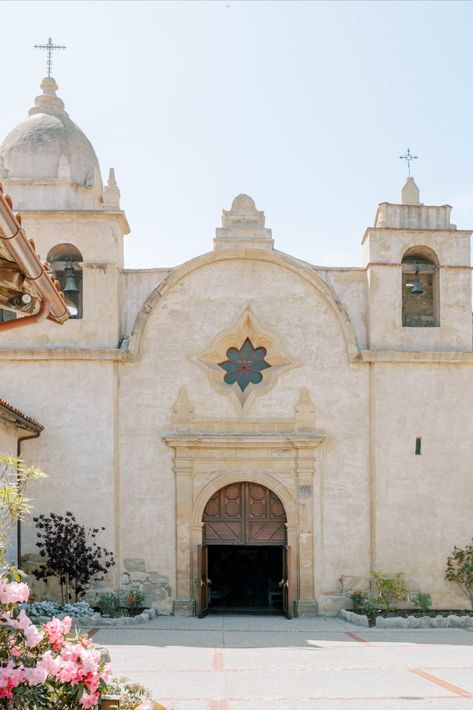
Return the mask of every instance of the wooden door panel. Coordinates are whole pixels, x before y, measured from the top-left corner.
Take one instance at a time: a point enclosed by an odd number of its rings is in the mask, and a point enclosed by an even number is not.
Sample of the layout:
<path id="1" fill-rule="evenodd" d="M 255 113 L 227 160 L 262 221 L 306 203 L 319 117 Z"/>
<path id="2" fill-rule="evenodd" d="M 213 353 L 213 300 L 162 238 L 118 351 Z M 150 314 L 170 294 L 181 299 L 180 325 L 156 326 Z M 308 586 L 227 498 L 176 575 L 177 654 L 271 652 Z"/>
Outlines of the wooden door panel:
<path id="1" fill-rule="evenodd" d="M 286 529 L 284 523 L 269 521 L 256 523 L 250 522 L 248 527 L 247 544 L 261 544 L 268 545 L 272 544 L 279 545 L 284 545 L 286 542 Z"/>
<path id="2" fill-rule="evenodd" d="M 243 482 L 229 485 L 219 490 L 209 499 L 203 515 L 204 529 L 203 538 L 204 544 L 259 544 L 263 545 L 274 544 L 284 545 L 286 541 L 286 517 L 283 505 L 278 496 L 264 486 L 250 482 Z"/>
<path id="3" fill-rule="evenodd" d="M 242 537 L 242 526 L 240 522 L 228 521 L 230 522 L 217 521 L 205 523 L 204 530 L 204 539 L 206 544 L 239 544 Z"/>

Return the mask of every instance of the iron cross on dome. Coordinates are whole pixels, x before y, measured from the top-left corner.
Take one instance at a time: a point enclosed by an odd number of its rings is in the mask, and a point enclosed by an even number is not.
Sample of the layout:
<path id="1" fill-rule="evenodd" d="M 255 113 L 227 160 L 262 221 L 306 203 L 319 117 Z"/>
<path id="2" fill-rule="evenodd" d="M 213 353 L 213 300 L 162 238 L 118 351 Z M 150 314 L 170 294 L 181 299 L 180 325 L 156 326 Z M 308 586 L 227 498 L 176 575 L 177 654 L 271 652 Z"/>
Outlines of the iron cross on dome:
<path id="1" fill-rule="evenodd" d="M 66 49 L 66 46 L 58 45 L 53 43 L 50 37 L 47 44 L 39 45 L 34 45 L 34 48 L 43 49 L 48 51 L 47 59 L 47 63 L 48 77 L 51 77 L 52 63 L 53 60 L 52 55 L 53 50 Z"/>

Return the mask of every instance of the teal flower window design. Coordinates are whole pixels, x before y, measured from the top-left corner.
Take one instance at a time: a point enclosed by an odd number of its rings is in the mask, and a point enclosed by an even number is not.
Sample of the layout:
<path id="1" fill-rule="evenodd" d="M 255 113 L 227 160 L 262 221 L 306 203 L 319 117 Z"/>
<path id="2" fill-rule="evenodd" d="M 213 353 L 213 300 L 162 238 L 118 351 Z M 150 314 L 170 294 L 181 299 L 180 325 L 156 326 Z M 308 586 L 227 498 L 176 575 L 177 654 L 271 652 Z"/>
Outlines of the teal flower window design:
<path id="1" fill-rule="evenodd" d="M 264 359 L 267 353 L 266 348 L 262 347 L 255 348 L 249 338 L 246 339 L 240 349 L 233 347 L 228 348 L 226 352 L 227 360 L 217 364 L 226 371 L 224 378 L 225 383 L 232 385 L 236 382 L 243 393 L 249 384 L 258 384 L 263 380 L 262 370 L 271 367 Z"/>

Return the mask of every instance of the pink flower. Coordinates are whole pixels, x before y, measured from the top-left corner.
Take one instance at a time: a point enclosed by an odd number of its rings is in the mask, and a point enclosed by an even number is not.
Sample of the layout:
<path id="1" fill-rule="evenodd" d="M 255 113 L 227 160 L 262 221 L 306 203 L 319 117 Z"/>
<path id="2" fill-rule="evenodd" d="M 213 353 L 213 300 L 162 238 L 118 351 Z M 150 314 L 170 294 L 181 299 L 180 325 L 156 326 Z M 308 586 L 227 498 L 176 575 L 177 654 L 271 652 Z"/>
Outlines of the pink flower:
<path id="1" fill-rule="evenodd" d="M 56 674 L 56 678 L 62 682 L 67 683 L 74 685 L 78 683 L 82 679 L 82 675 L 80 667 L 72 661 L 67 661 L 62 661 L 62 662 Z"/>
<path id="2" fill-rule="evenodd" d="M 52 647 L 53 651 L 57 651 L 64 645 L 64 635 L 68 633 L 70 629 L 72 621 L 70 617 L 66 616 L 62 621 L 55 617 L 48 623 L 43 625 L 43 628 Z"/>
<path id="3" fill-rule="evenodd" d="M 86 692 L 81 697 L 79 701 L 80 705 L 84 708 L 91 708 L 95 707 L 98 703 L 99 696 L 98 693 L 92 693 L 90 694 Z"/>
<path id="4" fill-rule="evenodd" d="M 32 686 L 37 685 L 44 683 L 48 675 L 47 670 L 39 665 L 35 666 L 37 667 L 27 668 L 24 669 L 24 678 L 28 684 Z"/>
<path id="5" fill-rule="evenodd" d="M 59 669 L 60 663 L 60 658 L 53 658 L 51 651 L 46 651 L 37 663 L 37 667 L 44 669 L 47 673 L 47 675 L 56 676 Z"/>
<path id="6" fill-rule="evenodd" d="M 22 609 L 19 614 L 16 620 L 14 625 L 19 629 L 26 630 L 32 623 L 28 616 L 26 614 L 24 610 Z"/>
<path id="7" fill-rule="evenodd" d="M 26 641 L 27 647 L 31 648 L 35 647 L 44 637 L 44 633 L 40 630 L 34 625 L 30 624 L 31 625 L 24 630 Z"/>
<path id="8" fill-rule="evenodd" d="M 72 621 L 71 617 L 67 616 L 65 616 L 62 621 L 63 632 L 64 634 L 68 634 L 70 630 L 72 622 Z"/>
<path id="9" fill-rule="evenodd" d="M 65 643 L 60 653 L 62 659 L 77 662 L 82 656 L 84 649 L 80 644 L 76 644 L 68 642 L 70 643 Z"/>
<path id="10" fill-rule="evenodd" d="M 0 698 L 12 698 L 12 689 L 13 689 L 22 682 L 24 670 L 23 666 L 15 667 L 13 661 L 9 661 L 6 666 L 0 667 Z"/>
<path id="11" fill-rule="evenodd" d="M 29 588 L 26 583 L 8 582 L 4 579 L 0 579 L 0 604 L 13 604 L 27 601 L 29 596 Z"/>

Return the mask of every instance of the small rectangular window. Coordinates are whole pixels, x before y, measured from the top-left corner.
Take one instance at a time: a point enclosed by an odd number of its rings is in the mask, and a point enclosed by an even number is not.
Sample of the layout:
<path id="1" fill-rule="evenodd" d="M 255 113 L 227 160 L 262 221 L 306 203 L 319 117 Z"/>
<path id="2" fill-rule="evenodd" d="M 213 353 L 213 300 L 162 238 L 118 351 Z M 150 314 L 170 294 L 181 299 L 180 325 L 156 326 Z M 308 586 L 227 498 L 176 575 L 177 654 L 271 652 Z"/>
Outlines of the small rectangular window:
<path id="1" fill-rule="evenodd" d="M 421 455 L 421 447 L 422 441 L 421 437 L 417 437 L 416 439 L 415 450 L 415 455 Z"/>

